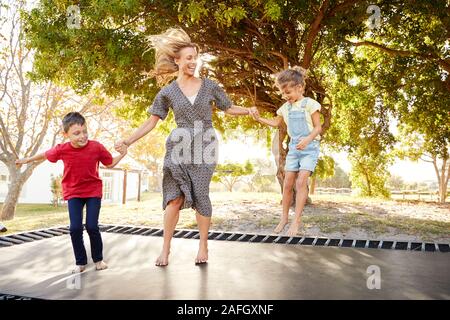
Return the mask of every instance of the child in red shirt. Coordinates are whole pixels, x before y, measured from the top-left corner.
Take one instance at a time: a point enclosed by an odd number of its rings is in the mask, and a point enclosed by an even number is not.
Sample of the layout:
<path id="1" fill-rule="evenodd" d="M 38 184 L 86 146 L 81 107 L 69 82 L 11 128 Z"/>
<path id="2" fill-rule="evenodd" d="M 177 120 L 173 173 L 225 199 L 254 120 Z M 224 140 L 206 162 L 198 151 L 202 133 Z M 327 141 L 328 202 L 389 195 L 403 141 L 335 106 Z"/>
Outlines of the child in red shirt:
<path id="1" fill-rule="evenodd" d="M 100 161 L 106 168 L 113 168 L 126 154 L 126 149 L 118 156 L 113 158 L 110 152 L 100 143 L 93 140 L 89 140 L 85 118 L 79 112 L 70 112 L 62 119 L 64 136 L 69 142 L 57 145 L 46 152 L 27 158 L 17 160 L 15 164 L 20 165 L 35 161 L 49 160 L 51 162 L 64 161 L 64 171 L 62 180 L 63 198 L 68 201 L 68 208 L 70 220 L 70 232 L 76 263 L 74 273 L 83 272 L 87 264 L 87 256 L 83 241 L 83 208 L 86 204 L 86 229 L 90 239 L 92 257 L 96 270 L 102 270 L 108 268 L 103 259 L 103 245 L 98 223 L 102 194 L 102 182 L 99 177 L 98 170 Z"/>

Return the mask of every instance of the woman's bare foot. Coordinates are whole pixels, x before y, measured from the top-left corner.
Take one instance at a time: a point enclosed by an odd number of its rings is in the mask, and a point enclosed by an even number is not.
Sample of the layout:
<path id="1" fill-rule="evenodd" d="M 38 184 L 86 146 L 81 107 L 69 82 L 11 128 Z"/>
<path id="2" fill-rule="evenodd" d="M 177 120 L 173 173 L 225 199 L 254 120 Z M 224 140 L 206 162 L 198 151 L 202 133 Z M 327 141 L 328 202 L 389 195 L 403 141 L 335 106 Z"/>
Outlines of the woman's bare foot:
<path id="1" fill-rule="evenodd" d="M 287 235 L 291 237 L 292 237 L 296 236 L 299 230 L 301 223 L 301 221 L 293 221 L 288 230 Z"/>
<path id="2" fill-rule="evenodd" d="M 207 262 L 208 258 L 208 251 L 207 246 L 203 245 L 201 245 L 200 244 L 199 249 L 197 256 L 195 260 L 195 264 L 203 264 Z"/>
<path id="3" fill-rule="evenodd" d="M 162 251 L 160 255 L 157 259 L 155 263 L 156 266 L 167 266 L 168 264 L 168 259 L 170 252 L 171 251 Z"/>
<path id="4" fill-rule="evenodd" d="M 86 265 L 76 265 L 75 268 L 74 267 L 71 272 L 72 274 L 83 273 L 81 272 L 85 271 L 86 267 Z"/>
<path id="5" fill-rule="evenodd" d="M 108 268 L 107 264 L 103 261 L 99 261 L 95 263 L 95 269 L 98 270 L 104 270 Z"/>
<path id="6" fill-rule="evenodd" d="M 281 220 L 277 226 L 274 230 L 274 233 L 280 233 L 284 228 L 288 222 L 287 220 Z"/>

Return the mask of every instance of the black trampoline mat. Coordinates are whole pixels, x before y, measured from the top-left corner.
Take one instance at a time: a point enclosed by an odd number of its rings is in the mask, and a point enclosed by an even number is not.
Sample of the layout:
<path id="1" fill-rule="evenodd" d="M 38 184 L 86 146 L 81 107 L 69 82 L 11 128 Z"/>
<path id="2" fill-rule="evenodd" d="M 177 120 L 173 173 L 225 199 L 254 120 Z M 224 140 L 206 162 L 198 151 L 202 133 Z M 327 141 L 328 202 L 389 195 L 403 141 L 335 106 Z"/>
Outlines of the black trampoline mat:
<path id="1" fill-rule="evenodd" d="M 70 237 L 66 235 L 0 248 L 0 293 L 44 299 L 168 299 L 204 300 L 209 299 L 231 300 L 249 299 L 253 300 L 266 299 L 273 300 L 290 299 L 450 299 L 450 255 L 436 252 L 416 252 L 396 250 L 306 246 L 283 244 L 221 241 L 209 240 L 209 263 L 200 267 L 194 264 L 199 239 L 173 238 L 169 265 L 164 268 L 153 266 L 161 248 L 163 237 L 120 234 L 103 232 L 104 258 L 110 267 L 103 271 L 95 271 L 91 259 L 86 271 L 79 275 L 72 275 L 68 273 L 74 264 Z M 378 266 L 380 270 L 381 288 L 369 290 L 366 283 L 371 274 L 366 271 L 370 266 Z M 90 255 L 88 236 L 85 232 L 85 245 Z"/>

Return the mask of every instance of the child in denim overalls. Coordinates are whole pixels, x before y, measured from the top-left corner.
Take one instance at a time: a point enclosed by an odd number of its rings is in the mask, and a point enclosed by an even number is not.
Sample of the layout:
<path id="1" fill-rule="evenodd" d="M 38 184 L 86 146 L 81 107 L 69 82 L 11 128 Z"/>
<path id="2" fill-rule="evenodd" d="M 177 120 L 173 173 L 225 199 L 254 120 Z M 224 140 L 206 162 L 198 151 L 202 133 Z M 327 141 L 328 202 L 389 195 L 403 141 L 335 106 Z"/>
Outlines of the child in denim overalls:
<path id="1" fill-rule="evenodd" d="M 276 84 L 287 102 L 280 107 L 277 111 L 277 117 L 273 119 L 265 119 L 260 117 L 255 107 L 253 107 L 253 117 L 259 122 L 274 127 L 279 127 L 284 119 L 288 129 L 288 134 L 290 138 L 289 149 L 286 159 L 284 184 L 283 187 L 283 201 L 282 199 L 283 210 L 280 222 L 273 232 L 277 233 L 281 232 L 288 222 L 289 207 L 292 202 L 294 182 L 296 185 L 296 203 L 294 220 L 288 231 L 288 236 L 295 236 L 300 226 L 301 216 L 308 194 L 307 184 L 309 176 L 313 173 L 317 163 L 319 152 L 321 127 L 320 120 L 320 104 L 316 101 L 308 97 L 303 96 L 305 85 L 305 69 L 298 67 L 285 70 L 277 75 L 276 80 Z"/>

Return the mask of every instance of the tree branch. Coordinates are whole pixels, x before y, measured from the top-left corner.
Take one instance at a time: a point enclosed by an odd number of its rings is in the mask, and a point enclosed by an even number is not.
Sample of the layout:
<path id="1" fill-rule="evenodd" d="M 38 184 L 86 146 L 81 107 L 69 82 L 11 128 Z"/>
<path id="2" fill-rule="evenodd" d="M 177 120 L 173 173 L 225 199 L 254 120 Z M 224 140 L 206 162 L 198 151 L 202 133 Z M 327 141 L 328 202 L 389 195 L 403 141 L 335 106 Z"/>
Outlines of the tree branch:
<path id="1" fill-rule="evenodd" d="M 379 49 L 388 54 L 394 56 L 410 57 L 410 56 L 422 58 L 422 59 L 436 62 L 446 71 L 450 73 L 450 63 L 449 59 L 445 60 L 439 57 L 433 53 L 421 53 L 404 50 L 395 49 L 389 48 L 381 44 L 376 43 L 369 41 L 365 41 L 353 42 L 346 39 L 346 42 L 356 47 L 361 46 L 368 46 L 373 47 Z"/>
<path id="2" fill-rule="evenodd" d="M 331 9 L 327 15 L 327 18 L 335 16 L 336 13 L 344 10 L 349 7 L 350 7 L 359 2 L 363 2 L 360 0 L 347 0 L 336 6 L 332 9 Z"/>
<path id="3" fill-rule="evenodd" d="M 309 31 L 306 42 L 305 50 L 303 58 L 301 65 L 303 68 L 308 69 L 311 63 L 312 59 L 312 50 L 314 41 L 317 35 L 321 28 L 321 23 L 325 16 L 325 12 L 327 9 L 329 4 L 329 0 L 325 0 L 322 4 L 317 15 L 316 16 L 310 26 Z"/>
<path id="4" fill-rule="evenodd" d="M 278 52 L 274 51 L 269 51 L 269 53 L 280 58 L 281 58 L 281 59 L 283 63 L 283 69 L 287 69 L 289 67 L 288 58 L 284 55 Z"/>

